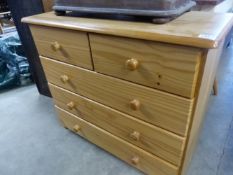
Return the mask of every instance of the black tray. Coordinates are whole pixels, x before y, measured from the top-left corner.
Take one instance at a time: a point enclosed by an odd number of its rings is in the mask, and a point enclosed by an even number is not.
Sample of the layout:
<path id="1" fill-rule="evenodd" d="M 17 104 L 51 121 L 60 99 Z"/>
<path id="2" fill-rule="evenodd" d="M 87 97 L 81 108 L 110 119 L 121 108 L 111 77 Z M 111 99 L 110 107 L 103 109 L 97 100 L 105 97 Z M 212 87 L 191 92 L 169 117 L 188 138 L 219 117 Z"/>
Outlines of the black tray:
<path id="1" fill-rule="evenodd" d="M 55 0 L 55 3 L 53 7 L 57 15 L 65 15 L 67 10 L 68 11 L 89 13 L 112 14 L 136 16 L 144 16 L 152 18 L 153 22 L 158 23 L 164 23 L 169 21 L 184 13 L 185 12 L 190 10 L 195 4 L 195 2 L 188 0 L 116 0 L 60 0 Z"/>

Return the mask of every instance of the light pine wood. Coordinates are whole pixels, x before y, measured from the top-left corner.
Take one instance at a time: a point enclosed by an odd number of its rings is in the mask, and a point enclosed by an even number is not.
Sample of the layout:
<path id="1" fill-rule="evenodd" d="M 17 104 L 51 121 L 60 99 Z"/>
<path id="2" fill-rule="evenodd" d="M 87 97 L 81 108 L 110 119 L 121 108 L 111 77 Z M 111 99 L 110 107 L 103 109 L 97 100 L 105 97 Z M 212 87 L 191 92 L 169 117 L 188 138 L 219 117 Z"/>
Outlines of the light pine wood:
<path id="1" fill-rule="evenodd" d="M 203 50 L 199 49 L 181 46 L 177 46 L 141 40 L 131 39 L 101 35 L 90 34 L 90 41 L 94 65 L 96 71 L 105 74 L 120 78 L 165 91 L 189 98 L 193 98 L 195 90 L 196 82 L 198 75 L 201 55 Z"/>
<path id="2" fill-rule="evenodd" d="M 138 69 L 139 65 L 139 61 L 136 59 L 132 58 L 127 60 L 126 59 L 125 65 L 127 69 L 133 71 Z M 94 45 L 93 40 L 91 43 L 93 43 L 93 45 Z M 94 51 L 95 47 L 94 46 L 93 51 Z M 110 42 L 109 44 L 111 44 Z"/>
<path id="3" fill-rule="evenodd" d="M 77 133 L 81 130 L 81 129 L 80 125 L 77 124 L 73 126 L 73 131 Z"/>
<path id="4" fill-rule="evenodd" d="M 187 143 L 186 147 L 185 152 L 182 169 L 180 169 L 181 173 L 181 175 L 186 175 L 191 159 L 196 147 L 202 126 L 203 122 L 205 116 L 206 108 L 213 85 L 216 74 L 217 69 L 222 51 L 224 43 L 223 41 L 222 43 L 218 49 L 213 49 L 209 50 L 205 57 L 204 56 L 203 60 L 205 63 L 204 70 L 201 81 L 199 85 L 200 86 L 199 90 L 198 97 L 195 103 L 195 110 L 193 111 L 193 115 L 191 125 L 187 139 Z"/>
<path id="5" fill-rule="evenodd" d="M 107 76 L 70 65 L 53 60 L 41 56 L 41 59 L 46 76 L 49 82 L 84 96 L 101 103 L 124 112 L 160 127 L 168 130 L 183 136 L 185 136 L 187 131 L 190 119 L 193 104 L 193 100 L 188 99 L 166 93 L 150 88 L 128 82 Z M 131 109 L 131 103 L 135 98 L 140 102 L 140 106 L 139 110 L 135 110 Z M 60 75 L 67 75 L 70 79 L 68 83 L 63 83 L 60 79 Z"/>
<path id="6" fill-rule="evenodd" d="M 192 11 L 187 13 L 168 23 L 162 25 L 158 25 L 150 23 L 122 21 L 116 20 L 108 20 L 74 17 L 60 16 L 56 16 L 53 12 L 49 13 L 41 14 L 29 17 L 23 18 L 23 22 L 27 23 L 53 27 L 71 29 L 81 31 L 104 34 L 119 36 L 142 39 L 155 41 L 159 41 L 169 43 L 182 45 L 191 46 L 202 48 L 214 48 L 218 47 L 219 43 L 226 34 L 230 29 L 232 25 L 233 21 L 233 14 L 225 14 L 205 12 L 196 12 Z"/>
<path id="7" fill-rule="evenodd" d="M 136 141 L 140 141 L 141 139 L 141 133 L 137 131 L 133 131 L 130 135 L 131 138 Z"/>
<path id="8" fill-rule="evenodd" d="M 158 25 L 150 23 L 100 19 L 91 19 L 83 17 L 57 16 L 51 12 L 24 18 L 22 22 L 29 23 L 40 54 L 42 63 L 54 97 L 54 101 L 63 125 L 73 131 L 108 151 L 147 174 L 155 175 L 185 175 L 197 142 L 209 96 L 211 91 L 224 39 L 232 27 L 233 23 L 233 15 L 207 12 L 189 12 L 166 24 Z M 220 7 L 212 11 L 219 11 Z M 231 3 L 227 0 L 225 4 Z"/>
<path id="9" fill-rule="evenodd" d="M 54 0 L 42 0 L 43 5 L 45 13 L 46 12 L 48 12 L 52 11 L 52 7 L 54 3 Z"/>
<path id="10" fill-rule="evenodd" d="M 66 104 L 66 105 L 69 110 L 77 109 L 76 108 L 76 104 L 72 101 L 71 101 Z"/>
<path id="11" fill-rule="evenodd" d="M 141 159 L 137 156 L 134 156 L 131 160 L 132 164 L 137 165 L 138 165 L 138 164 L 140 160 Z"/>
<path id="12" fill-rule="evenodd" d="M 177 175 L 178 169 L 176 166 L 172 165 L 145 151 L 111 134 L 104 130 L 99 128 L 84 120 L 75 116 L 70 113 L 66 112 L 60 108 L 56 107 L 56 109 L 60 119 L 65 126 L 76 133 L 102 148 L 120 158 L 131 165 L 141 170 L 147 174 L 152 175 L 156 174 L 157 175 Z M 78 126 L 79 128 L 78 133 L 73 127 Z"/>
<path id="13" fill-rule="evenodd" d="M 63 83 L 65 83 L 69 82 L 70 79 L 69 78 L 67 75 L 62 75 L 61 74 L 60 79 Z"/>
<path id="14" fill-rule="evenodd" d="M 132 99 L 134 100 L 130 101 L 130 108 L 135 111 L 140 110 L 141 104 L 141 102 L 137 99 Z"/>
<path id="15" fill-rule="evenodd" d="M 88 39 L 87 33 L 70 30 L 66 30 L 62 29 L 47 27 L 31 25 L 30 28 L 35 42 L 40 55 L 42 55 L 48 57 L 68 63 L 92 70 L 93 69 L 91 57 L 90 53 L 90 49 Z"/>
<path id="16" fill-rule="evenodd" d="M 55 104 L 61 108 L 84 119 L 89 122 L 104 129 L 113 134 L 135 145 L 140 147 L 149 152 L 165 160 L 170 162 L 175 165 L 180 165 L 185 141 L 185 138 L 183 138 L 174 134 L 149 124 L 139 120 L 133 117 L 110 108 L 93 101 L 86 98 L 63 89 L 49 83 L 50 88 Z M 71 109 L 67 104 L 73 102 L 72 108 L 74 105 L 75 107 Z"/>
<path id="17" fill-rule="evenodd" d="M 218 95 L 218 82 L 216 78 L 214 80 L 213 88 L 213 92 L 215 96 Z"/>

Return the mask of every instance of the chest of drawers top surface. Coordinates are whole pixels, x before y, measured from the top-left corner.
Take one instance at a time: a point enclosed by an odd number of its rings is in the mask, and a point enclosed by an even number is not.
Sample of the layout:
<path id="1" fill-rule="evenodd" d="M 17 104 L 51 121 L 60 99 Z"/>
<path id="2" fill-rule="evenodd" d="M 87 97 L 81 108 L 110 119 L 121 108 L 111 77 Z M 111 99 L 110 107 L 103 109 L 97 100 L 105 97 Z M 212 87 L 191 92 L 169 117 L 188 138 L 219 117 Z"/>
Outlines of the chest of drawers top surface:
<path id="1" fill-rule="evenodd" d="M 134 38 L 177 44 L 197 47 L 204 48 L 213 48 L 218 47 L 225 34 L 229 31 L 232 25 L 232 14 L 209 13 L 207 12 L 196 12 L 192 11 L 187 13 L 168 23 L 167 24 L 159 25 L 148 23 L 138 22 L 134 22 L 111 20 L 94 19 L 77 17 L 61 16 L 56 16 L 54 12 L 46 13 L 24 18 L 21 20 L 25 23 L 56 27 L 96 33 L 113 35 Z"/>

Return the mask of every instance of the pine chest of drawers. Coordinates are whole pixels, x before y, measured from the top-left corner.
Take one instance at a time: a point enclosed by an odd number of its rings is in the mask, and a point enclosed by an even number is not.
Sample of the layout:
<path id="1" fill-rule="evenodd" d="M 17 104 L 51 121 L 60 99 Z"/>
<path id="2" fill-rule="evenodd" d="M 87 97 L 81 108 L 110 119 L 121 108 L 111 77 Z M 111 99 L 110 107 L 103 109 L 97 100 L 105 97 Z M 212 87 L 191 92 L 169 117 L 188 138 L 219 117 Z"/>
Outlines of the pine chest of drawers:
<path id="1" fill-rule="evenodd" d="M 158 175 L 184 175 L 192 155 L 204 115 L 205 107 L 208 101 L 225 36 L 232 26 L 232 15 L 226 14 L 213 14 L 198 12 L 190 12 L 169 23 L 162 25 L 134 22 L 56 16 L 52 13 L 47 13 L 25 18 L 22 21 L 29 24 L 45 72 L 54 101 L 56 109 L 62 124 L 69 129 L 99 146 L 147 174 Z"/>

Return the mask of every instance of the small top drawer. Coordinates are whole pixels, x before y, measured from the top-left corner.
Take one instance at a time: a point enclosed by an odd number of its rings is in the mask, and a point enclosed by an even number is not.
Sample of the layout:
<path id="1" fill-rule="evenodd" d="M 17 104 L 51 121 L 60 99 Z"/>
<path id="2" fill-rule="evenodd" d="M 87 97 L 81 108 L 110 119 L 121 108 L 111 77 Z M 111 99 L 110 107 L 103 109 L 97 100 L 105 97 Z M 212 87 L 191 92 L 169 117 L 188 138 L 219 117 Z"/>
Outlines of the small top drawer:
<path id="1" fill-rule="evenodd" d="M 72 30 L 68 30 L 56 28 L 40 26 L 31 25 L 30 28 L 36 45 L 39 53 L 40 55 L 48 57 L 64 62 L 75 65 L 92 70 L 93 68 L 90 51 L 89 43 L 87 33 L 83 32 L 80 32 Z"/>
<path id="2" fill-rule="evenodd" d="M 200 59 L 202 54 L 200 49 L 187 47 L 140 40 L 117 37 L 94 34 L 90 34 L 90 42 L 93 58 L 94 66 L 96 71 L 102 73 L 117 77 L 134 82 L 151 87 L 186 97 L 191 98 L 194 96 L 196 81 L 197 81 Z"/>

